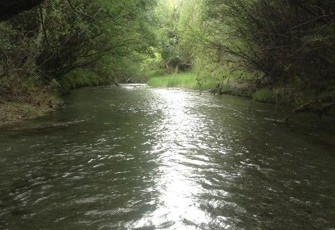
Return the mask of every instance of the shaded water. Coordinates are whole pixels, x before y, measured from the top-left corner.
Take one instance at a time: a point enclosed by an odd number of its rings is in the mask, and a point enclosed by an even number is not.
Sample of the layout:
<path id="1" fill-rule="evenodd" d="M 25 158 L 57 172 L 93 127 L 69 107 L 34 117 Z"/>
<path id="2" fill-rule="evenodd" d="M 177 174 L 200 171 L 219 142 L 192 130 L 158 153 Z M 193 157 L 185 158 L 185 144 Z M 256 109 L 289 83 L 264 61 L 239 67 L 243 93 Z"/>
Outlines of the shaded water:
<path id="1" fill-rule="evenodd" d="M 335 229 L 335 154 L 332 136 L 326 135 L 335 128 L 327 125 L 321 132 L 317 127 L 288 125 L 274 121 L 276 111 L 272 105 L 257 104 L 245 99 L 205 95 L 199 96 L 197 92 L 174 89 L 151 89 L 144 86 L 127 86 L 120 88 L 87 88 L 74 91 L 67 99 L 68 107 L 42 118 L 9 128 L 0 130 L 0 229 L 200 229 Z"/>

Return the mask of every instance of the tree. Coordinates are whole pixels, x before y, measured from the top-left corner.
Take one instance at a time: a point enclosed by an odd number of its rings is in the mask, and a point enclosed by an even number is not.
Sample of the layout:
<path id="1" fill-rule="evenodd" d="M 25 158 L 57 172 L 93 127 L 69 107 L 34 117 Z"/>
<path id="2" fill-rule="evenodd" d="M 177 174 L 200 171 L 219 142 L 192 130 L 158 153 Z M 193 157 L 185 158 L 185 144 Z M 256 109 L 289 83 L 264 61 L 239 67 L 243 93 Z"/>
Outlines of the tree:
<path id="1" fill-rule="evenodd" d="M 170 72 L 176 72 L 189 70 L 191 66 L 191 59 L 190 54 L 181 44 L 182 37 L 184 33 L 182 23 L 182 13 L 184 6 L 182 1 L 160 1 L 155 13 L 158 23 L 156 24 L 157 30 L 156 34 L 157 42 L 156 48 L 157 47 L 163 62 L 162 65 L 165 68 Z"/>
<path id="2" fill-rule="evenodd" d="M 98 72 L 103 76 L 93 80 L 102 83 L 114 81 L 114 77 L 123 75 L 129 71 L 129 64 L 134 64 L 140 60 L 142 56 L 150 54 L 150 47 L 154 41 L 150 25 L 150 13 L 156 1 L 139 1 L 135 0 L 121 1 L 107 1 L 69 0 L 65 1 L 55 0 L 53 1 L 46 1 L 41 6 L 22 13 L 0 24 L 0 31 L 3 36 L 0 39 L 1 48 L 0 57 L 0 71 L 1 79 L 0 85 L 3 89 L 0 94 L 5 95 L 23 88 L 21 83 L 33 82 L 37 85 L 47 86 L 56 82 L 62 83 L 66 74 L 77 68 L 82 68 L 94 72 Z"/>
<path id="3" fill-rule="evenodd" d="M 335 19 L 335 2 L 330 0 L 322 1 L 311 0 L 305 1 L 296 0 L 294 1 L 287 1 L 283 0 L 275 1 L 260 0 L 256 1 L 244 0 L 229 0 L 225 1 L 211 0 L 205 0 L 206 22 L 209 28 L 211 35 L 215 38 L 210 41 L 223 56 L 231 55 L 237 58 L 248 69 L 258 70 L 264 73 L 264 78 L 263 83 L 272 85 L 275 84 L 286 84 L 298 80 L 303 87 L 309 86 L 314 87 L 324 85 L 334 77 L 334 62 L 332 56 L 335 46 L 335 35 L 334 31 Z"/>

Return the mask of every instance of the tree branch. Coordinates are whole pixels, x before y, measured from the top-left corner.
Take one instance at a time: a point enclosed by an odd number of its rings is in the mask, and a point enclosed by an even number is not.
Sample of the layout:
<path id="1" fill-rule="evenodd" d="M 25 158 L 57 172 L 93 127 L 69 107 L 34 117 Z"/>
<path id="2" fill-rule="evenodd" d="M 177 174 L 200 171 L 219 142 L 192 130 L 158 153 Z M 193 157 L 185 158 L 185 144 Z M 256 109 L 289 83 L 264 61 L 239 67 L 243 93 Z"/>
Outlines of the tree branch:
<path id="1" fill-rule="evenodd" d="M 78 14 L 79 14 L 88 18 L 93 19 L 91 20 L 95 20 L 97 19 L 93 17 L 84 13 L 84 12 L 77 10 L 73 4 L 72 4 L 71 0 L 67 0 L 68 3 L 71 9 Z"/>

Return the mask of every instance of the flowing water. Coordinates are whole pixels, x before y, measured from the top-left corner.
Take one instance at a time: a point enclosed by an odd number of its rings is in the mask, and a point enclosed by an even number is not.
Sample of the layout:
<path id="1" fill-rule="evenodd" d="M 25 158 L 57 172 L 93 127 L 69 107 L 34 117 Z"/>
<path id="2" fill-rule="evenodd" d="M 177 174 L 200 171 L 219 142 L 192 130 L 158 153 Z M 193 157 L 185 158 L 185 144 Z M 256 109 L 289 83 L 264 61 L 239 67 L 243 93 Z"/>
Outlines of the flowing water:
<path id="1" fill-rule="evenodd" d="M 276 121 L 277 117 L 282 117 L 273 105 L 258 104 L 242 98 L 204 94 L 200 96 L 198 92 L 175 89 L 152 89 L 138 84 L 117 88 L 87 88 L 76 90 L 66 98 L 67 107 L 42 118 L 5 128 L 0 130 L 0 229 L 175 229 L 179 230 L 200 229 L 335 229 L 335 141 L 333 137 L 334 121 L 320 127 L 308 123 L 303 125 L 287 124 Z"/>

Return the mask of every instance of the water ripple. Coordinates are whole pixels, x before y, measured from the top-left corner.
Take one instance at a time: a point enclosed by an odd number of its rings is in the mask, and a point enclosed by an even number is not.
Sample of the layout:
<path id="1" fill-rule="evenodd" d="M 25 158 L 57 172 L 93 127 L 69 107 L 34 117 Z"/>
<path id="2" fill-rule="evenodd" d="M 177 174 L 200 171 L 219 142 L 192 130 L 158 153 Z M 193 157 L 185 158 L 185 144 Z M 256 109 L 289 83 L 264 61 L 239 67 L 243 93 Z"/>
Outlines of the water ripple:
<path id="1" fill-rule="evenodd" d="M 48 117 L 56 123 L 48 122 L 37 126 L 33 123 L 24 129 L 14 129 L 7 135 L 2 135 L 0 167 L 0 228 L 7 229 L 193 229 L 325 229 L 334 227 L 334 176 L 334 167 L 332 153 L 321 145 L 307 141 L 306 136 L 300 136 L 279 123 L 273 124 L 268 107 L 240 99 L 224 97 L 199 96 L 197 92 L 174 89 L 150 89 L 140 85 L 117 88 L 95 89 L 81 89 L 70 95 L 71 106 Z"/>

